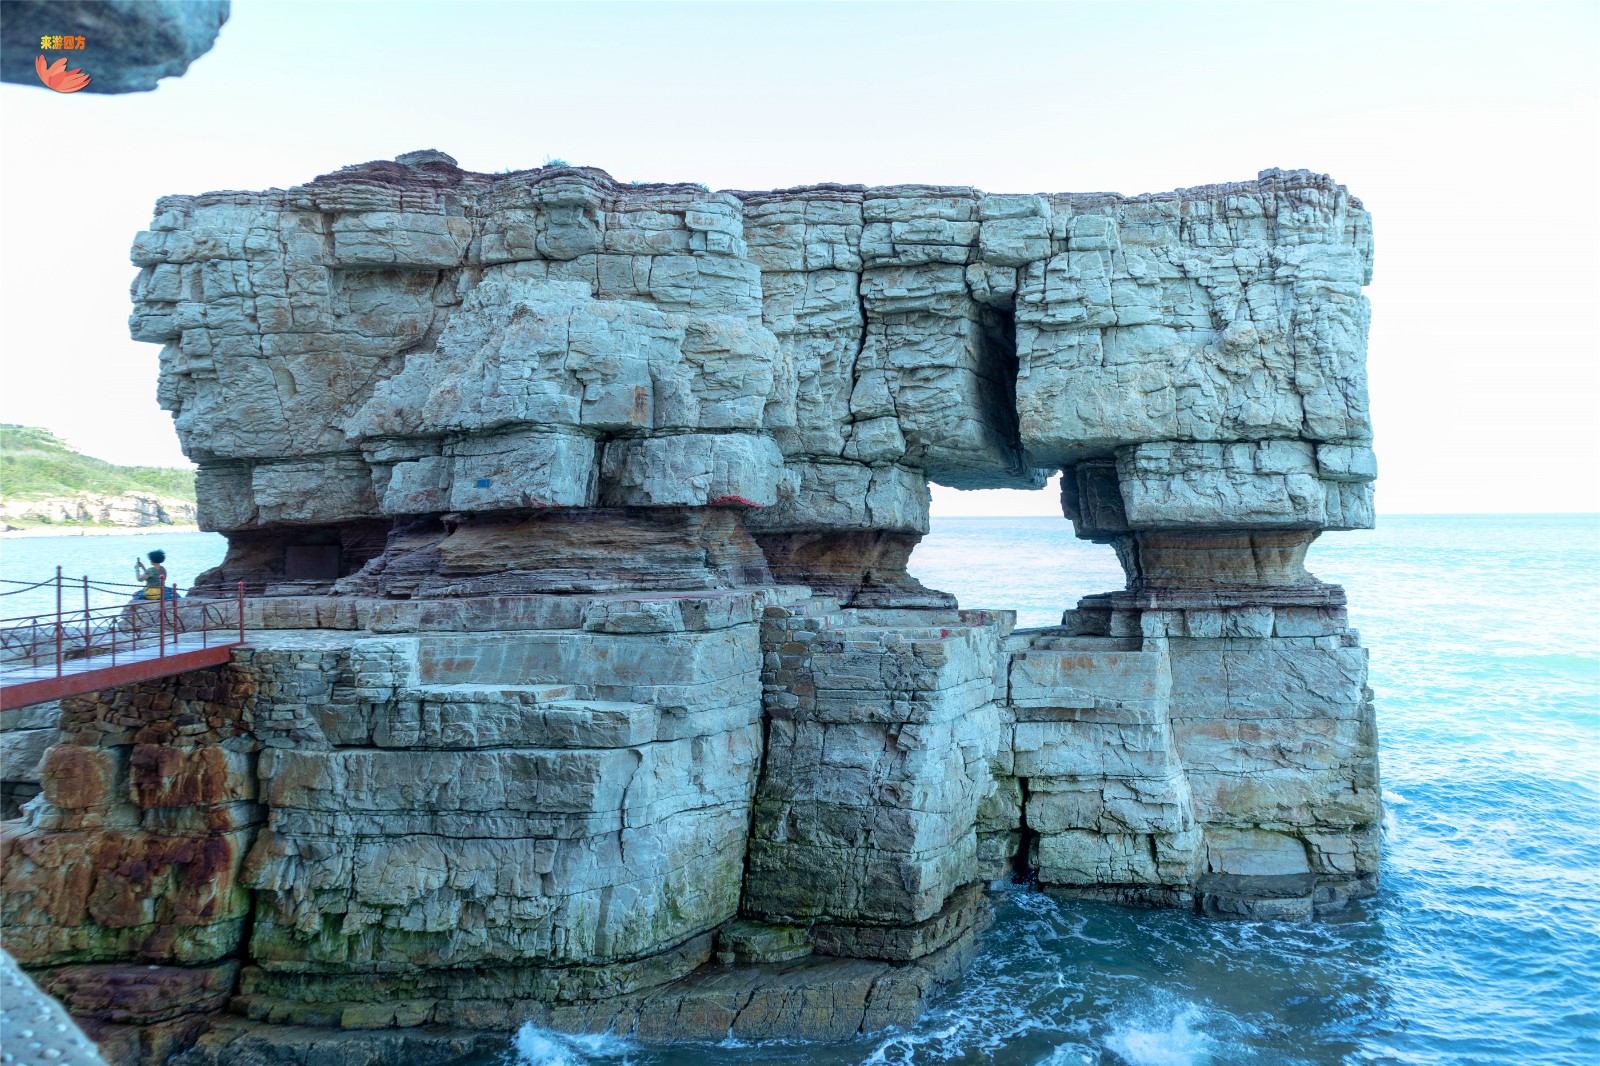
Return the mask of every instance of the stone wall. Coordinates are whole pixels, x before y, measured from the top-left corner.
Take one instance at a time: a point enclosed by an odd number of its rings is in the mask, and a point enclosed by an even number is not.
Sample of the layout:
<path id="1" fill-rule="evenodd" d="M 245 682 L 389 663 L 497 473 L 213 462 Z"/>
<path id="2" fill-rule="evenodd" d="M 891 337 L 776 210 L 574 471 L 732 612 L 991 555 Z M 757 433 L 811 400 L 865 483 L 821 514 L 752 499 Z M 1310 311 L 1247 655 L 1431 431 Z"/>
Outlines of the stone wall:
<path id="1" fill-rule="evenodd" d="M 1322 531 L 1370 526 L 1372 461 L 1363 369 L 1370 228 L 1361 205 L 1326 177 L 1296 171 L 1174 193 L 995 196 L 964 188 L 823 186 L 759 194 L 616 182 L 586 167 L 472 175 L 435 151 L 347 169 L 288 190 L 166 198 L 136 245 L 134 336 L 162 343 L 161 396 L 199 473 L 201 523 L 228 535 L 229 555 L 193 593 L 248 584 L 249 646 L 228 667 L 65 702 L 35 797 L 6 829 L 7 946 L 102 1037 L 117 1059 L 154 1061 L 196 1040 L 190 1062 L 451 1060 L 523 1022 L 660 1039 L 844 1038 L 913 1019 L 935 987 L 961 970 L 987 920 L 984 882 L 1015 875 L 1054 893 L 1234 917 L 1313 918 L 1375 889 L 1379 816 L 1373 705 L 1342 592 L 1304 571 L 1305 550 Z M 929 485 L 1038 487 L 1057 469 L 1075 532 L 1116 549 L 1128 586 L 1067 607 L 1060 626 L 1016 632 L 1010 611 L 964 610 L 905 571 L 928 522 Z"/>

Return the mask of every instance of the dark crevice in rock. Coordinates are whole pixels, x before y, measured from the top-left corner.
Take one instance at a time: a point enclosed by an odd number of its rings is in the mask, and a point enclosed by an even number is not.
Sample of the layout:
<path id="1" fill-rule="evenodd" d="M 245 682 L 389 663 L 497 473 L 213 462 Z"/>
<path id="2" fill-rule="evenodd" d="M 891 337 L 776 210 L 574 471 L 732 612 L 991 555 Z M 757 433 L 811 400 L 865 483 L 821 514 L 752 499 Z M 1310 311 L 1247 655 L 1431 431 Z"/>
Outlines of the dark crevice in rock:
<path id="1" fill-rule="evenodd" d="M 755 764 L 751 776 L 751 796 L 759 795 L 766 784 L 765 779 L 767 755 L 771 741 L 772 726 L 770 714 L 763 713 L 758 717 L 762 736 L 760 748 L 755 757 Z M 741 881 L 741 893 L 739 915 L 759 921 L 760 916 L 746 913 L 742 885 L 750 880 L 752 855 L 747 847 L 744 856 L 744 875 Z M 746 840 L 756 839 L 759 835 L 758 823 L 762 813 L 758 804 L 751 802 L 750 807 Z"/>
<path id="2" fill-rule="evenodd" d="M 980 313 L 983 342 L 980 348 L 980 374 L 985 386 L 982 398 L 990 424 L 1000 429 L 1014 464 L 1012 473 L 1025 480 L 1032 475 L 1021 439 L 1019 416 L 1016 403 L 1019 368 L 1015 315 L 1013 309 L 986 307 Z"/>
<path id="3" fill-rule="evenodd" d="M 1012 878 L 1014 882 L 1033 885 L 1037 883 L 1037 868 L 1034 853 L 1040 834 L 1028 825 L 1027 812 L 1030 795 L 1030 783 L 1028 777 L 1017 778 L 1020 792 L 1018 812 L 1018 846 L 1012 861 Z"/>

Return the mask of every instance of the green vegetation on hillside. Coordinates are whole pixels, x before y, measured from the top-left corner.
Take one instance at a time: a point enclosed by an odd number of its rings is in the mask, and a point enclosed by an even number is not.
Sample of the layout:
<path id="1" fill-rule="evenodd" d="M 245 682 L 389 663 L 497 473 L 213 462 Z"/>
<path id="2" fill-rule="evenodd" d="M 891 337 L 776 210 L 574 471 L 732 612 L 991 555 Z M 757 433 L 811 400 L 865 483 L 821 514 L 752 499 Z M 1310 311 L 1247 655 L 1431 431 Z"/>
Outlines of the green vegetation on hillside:
<path id="1" fill-rule="evenodd" d="M 195 500 L 194 471 L 175 468 L 118 465 L 81 454 L 45 429 L 0 423 L 0 500 L 23 500 L 74 496 L 83 493 L 116 495 L 141 492 L 191 502 Z"/>

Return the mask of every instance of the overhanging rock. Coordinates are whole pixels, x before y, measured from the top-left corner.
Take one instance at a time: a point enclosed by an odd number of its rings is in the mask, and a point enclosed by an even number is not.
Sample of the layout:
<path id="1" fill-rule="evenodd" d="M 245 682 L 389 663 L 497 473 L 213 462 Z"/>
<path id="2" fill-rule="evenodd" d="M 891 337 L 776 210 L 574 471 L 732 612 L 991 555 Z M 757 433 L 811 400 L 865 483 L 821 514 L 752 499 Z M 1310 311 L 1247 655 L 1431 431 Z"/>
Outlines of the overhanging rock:
<path id="1" fill-rule="evenodd" d="M 80 69 L 91 78 L 81 92 L 117 94 L 152 91 L 161 79 L 183 75 L 195 60 L 210 50 L 231 11 L 231 0 L 7 0 L 0 52 L 0 80 L 43 88 L 35 63 L 42 54 L 49 65 L 64 57 L 72 69 Z M 68 35 L 84 38 L 81 47 L 66 50 L 41 49 L 41 40 Z"/>

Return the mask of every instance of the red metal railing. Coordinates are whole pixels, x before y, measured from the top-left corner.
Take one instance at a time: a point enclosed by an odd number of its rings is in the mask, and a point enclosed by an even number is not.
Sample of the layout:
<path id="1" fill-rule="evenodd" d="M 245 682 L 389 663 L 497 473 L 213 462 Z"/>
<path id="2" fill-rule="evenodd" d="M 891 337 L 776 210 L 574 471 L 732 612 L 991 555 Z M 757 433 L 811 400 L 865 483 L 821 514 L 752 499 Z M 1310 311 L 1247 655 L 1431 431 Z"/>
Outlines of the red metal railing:
<path id="1" fill-rule="evenodd" d="M 201 649 L 232 647 L 244 642 L 244 584 L 240 582 L 236 596 L 228 599 L 179 599 L 177 586 L 162 587 L 160 599 L 146 599 L 146 586 L 91 581 L 89 577 L 66 579 L 58 566 L 55 578 L 33 583 L 0 580 L 0 604 L 6 596 L 54 586 L 55 611 L 0 619 L 0 686 L 20 680 L 62 675 L 83 669 L 81 660 L 104 657 L 104 665 L 116 666 L 119 659 L 157 660 Z M 91 604 L 91 593 L 113 594 L 122 602 L 96 607 Z M 81 590 L 82 608 L 66 608 L 67 596 L 76 599 Z"/>

